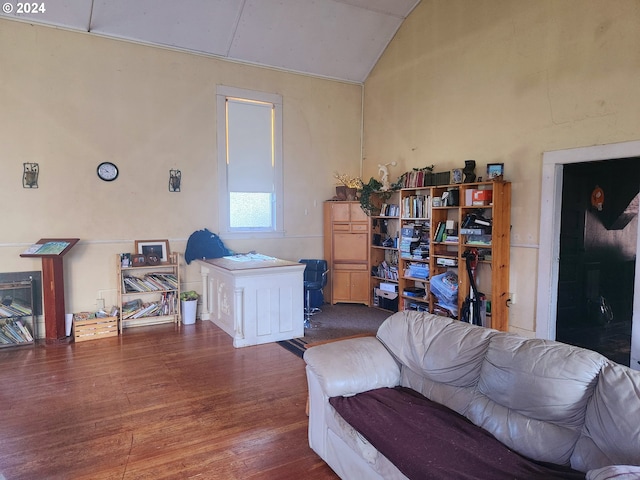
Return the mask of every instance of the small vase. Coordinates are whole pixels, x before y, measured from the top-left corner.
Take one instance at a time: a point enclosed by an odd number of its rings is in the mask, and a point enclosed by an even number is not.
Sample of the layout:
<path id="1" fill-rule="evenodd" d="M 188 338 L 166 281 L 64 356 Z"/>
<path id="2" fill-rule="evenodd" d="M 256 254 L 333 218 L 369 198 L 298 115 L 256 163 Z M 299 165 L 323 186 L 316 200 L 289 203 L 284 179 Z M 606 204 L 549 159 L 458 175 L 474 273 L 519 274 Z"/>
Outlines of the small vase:
<path id="1" fill-rule="evenodd" d="M 347 187 L 343 185 L 339 185 L 341 186 L 336 186 L 336 195 L 337 199 L 343 201 L 347 199 Z"/>
<path id="2" fill-rule="evenodd" d="M 465 176 L 464 181 L 464 183 L 469 183 L 474 182 L 476 178 L 475 169 L 476 164 L 475 160 L 465 160 L 465 166 L 463 170 L 463 172 Z"/>

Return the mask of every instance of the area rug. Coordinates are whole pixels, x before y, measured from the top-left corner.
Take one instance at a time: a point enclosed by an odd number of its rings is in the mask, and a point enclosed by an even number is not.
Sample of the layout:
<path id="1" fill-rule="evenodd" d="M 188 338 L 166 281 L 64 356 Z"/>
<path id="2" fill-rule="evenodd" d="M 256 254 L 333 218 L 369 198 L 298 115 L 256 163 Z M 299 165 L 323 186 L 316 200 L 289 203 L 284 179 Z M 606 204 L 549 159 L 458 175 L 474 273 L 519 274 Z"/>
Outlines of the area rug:
<path id="1" fill-rule="evenodd" d="M 305 350 L 307 342 L 301 338 L 295 338 L 295 339 L 280 341 L 276 342 L 276 343 L 292 353 L 293 353 L 299 357 L 302 358 Z"/>
<path id="2" fill-rule="evenodd" d="M 313 344 L 326 341 L 368 334 L 375 334 L 380 326 L 393 312 L 383 310 L 359 304 L 338 304 L 334 305 L 324 304 L 321 311 L 311 317 L 311 328 L 305 328 L 304 337 L 285 341 L 277 342 L 282 347 L 302 358 L 306 344 Z"/>

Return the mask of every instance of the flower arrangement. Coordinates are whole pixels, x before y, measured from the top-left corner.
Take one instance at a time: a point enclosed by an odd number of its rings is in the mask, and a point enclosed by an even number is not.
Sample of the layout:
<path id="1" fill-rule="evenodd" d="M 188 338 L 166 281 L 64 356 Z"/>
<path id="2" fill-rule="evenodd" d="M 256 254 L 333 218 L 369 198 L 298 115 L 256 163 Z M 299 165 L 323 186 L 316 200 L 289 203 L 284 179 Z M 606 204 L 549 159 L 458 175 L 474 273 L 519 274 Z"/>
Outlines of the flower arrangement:
<path id="1" fill-rule="evenodd" d="M 341 185 L 350 188 L 360 189 L 362 186 L 362 180 L 358 177 L 352 177 L 347 174 L 341 174 L 335 171 L 333 177 L 338 181 L 335 185 Z"/>

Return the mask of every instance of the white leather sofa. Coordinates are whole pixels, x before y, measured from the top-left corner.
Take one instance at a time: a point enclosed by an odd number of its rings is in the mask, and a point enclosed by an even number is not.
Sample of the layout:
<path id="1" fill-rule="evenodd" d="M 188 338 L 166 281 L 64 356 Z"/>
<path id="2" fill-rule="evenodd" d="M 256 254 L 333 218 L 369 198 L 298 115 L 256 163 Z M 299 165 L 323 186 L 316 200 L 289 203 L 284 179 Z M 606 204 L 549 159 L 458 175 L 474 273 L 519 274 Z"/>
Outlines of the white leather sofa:
<path id="1" fill-rule="evenodd" d="M 311 448 L 343 479 L 403 479 L 408 478 L 346 422 L 329 403 L 330 397 L 351 396 L 378 388 L 404 386 L 452 409 L 488 431 L 509 448 L 531 459 L 567 466 L 586 474 L 587 480 L 640 479 L 640 373 L 612 362 L 594 352 L 556 342 L 525 338 L 509 333 L 500 332 L 421 312 L 404 311 L 392 315 L 380 326 L 376 337 L 355 338 L 317 346 L 307 350 L 304 355 L 309 389 L 309 440 Z"/>

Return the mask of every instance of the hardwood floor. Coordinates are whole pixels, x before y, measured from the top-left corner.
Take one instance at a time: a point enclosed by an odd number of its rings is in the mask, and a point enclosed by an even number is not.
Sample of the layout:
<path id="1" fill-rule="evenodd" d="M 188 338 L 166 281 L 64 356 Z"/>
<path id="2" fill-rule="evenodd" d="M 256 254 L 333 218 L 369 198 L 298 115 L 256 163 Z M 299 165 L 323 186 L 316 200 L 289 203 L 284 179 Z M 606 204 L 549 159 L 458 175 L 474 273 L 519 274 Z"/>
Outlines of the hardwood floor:
<path id="1" fill-rule="evenodd" d="M 166 325 L 126 329 L 123 335 L 94 341 L 0 350 L 0 479 L 222 479 L 290 479 L 321 480 L 339 478 L 308 446 L 305 407 L 307 391 L 303 360 L 275 344 L 233 349 L 230 337 L 209 321 L 181 327 Z"/>

